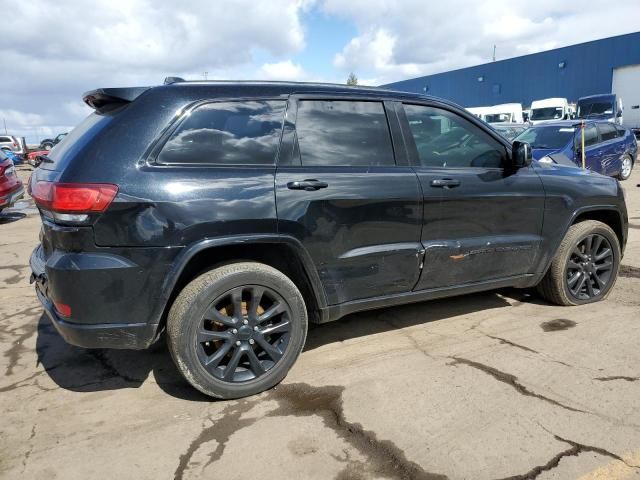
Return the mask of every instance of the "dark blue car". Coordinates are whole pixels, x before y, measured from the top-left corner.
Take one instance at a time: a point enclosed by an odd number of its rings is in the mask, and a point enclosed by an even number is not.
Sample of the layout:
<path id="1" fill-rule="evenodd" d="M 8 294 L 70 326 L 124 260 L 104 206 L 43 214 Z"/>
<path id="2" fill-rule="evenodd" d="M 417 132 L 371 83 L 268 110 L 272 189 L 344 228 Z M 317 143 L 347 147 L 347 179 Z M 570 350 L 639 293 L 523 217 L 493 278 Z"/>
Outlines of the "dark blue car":
<path id="1" fill-rule="evenodd" d="M 586 167 L 595 172 L 625 180 L 629 178 L 636 158 L 638 147 L 634 134 L 627 128 L 604 121 L 587 121 L 585 125 L 584 138 Z M 551 154 L 561 153 L 580 166 L 582 161 L 581 148 L 581 122 L 573 120 L 546 123 L 533 126 L 514 139 L 531 144 L 534 159 L 539 160 Z"/>

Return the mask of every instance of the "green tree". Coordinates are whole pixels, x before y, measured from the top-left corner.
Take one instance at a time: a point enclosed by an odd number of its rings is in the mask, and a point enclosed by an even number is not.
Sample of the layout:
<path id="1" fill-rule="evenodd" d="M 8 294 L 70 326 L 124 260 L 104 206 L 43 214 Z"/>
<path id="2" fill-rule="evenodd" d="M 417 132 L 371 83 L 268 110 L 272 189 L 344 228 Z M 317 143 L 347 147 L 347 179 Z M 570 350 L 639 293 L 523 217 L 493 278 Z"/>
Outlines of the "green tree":
<path id="1" fill-rule="evenodd" d="M 351 72 L 348 77 L 347 81 L 347 85 L 352 85 L 350 86 L 358 85 L 358 79 L 356 75 L 352 72 Z"/>

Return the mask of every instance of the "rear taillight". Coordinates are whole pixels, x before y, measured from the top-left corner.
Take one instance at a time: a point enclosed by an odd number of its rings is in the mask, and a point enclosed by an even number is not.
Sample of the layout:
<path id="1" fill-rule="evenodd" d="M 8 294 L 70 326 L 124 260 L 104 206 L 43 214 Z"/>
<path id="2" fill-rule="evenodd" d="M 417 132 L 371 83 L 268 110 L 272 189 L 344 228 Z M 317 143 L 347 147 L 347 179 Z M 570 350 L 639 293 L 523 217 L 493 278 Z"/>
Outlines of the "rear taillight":
<path id="1" fill-rule="evenodd" d="M 112 184 L 62 183 L 39 181 L 33 185 L 31 194 L 34 200 L 39 207 L 53 214 L 54 218 L 64 221 L 83 221 L 87 219 L 87 214 L 104 212 L 114 199 L 118 191 L 118 187 Z"/>

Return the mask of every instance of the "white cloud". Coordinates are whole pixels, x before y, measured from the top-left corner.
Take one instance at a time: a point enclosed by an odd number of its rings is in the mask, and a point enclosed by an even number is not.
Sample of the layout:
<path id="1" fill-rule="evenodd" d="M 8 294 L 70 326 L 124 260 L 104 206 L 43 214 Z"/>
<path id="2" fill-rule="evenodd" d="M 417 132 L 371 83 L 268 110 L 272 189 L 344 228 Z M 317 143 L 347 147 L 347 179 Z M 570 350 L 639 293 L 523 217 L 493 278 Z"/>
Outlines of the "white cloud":
<path id="1" fill-rule="evenodd" d="M 253 59 L 258 55 L 284 59 L 305 49 L 305 37 L 300 14 L 309 7 L 309 0 L 271 0 L 267 3 L 250 0 L 191 0 L 182 4 L 169 0 L 95 0 L 87 4 L 72 0 L 2 0 L 3 11 L 10 12 L 12 20 L 3 22 L 0 54 L 4 64 L 12 66 L 0 78 L 0 104 L 4 109 L 22 112 L 18 118 L 7 118 L 8 129 L 21 129 L 27 124 L 33 130 L 46 126 L 75 124 L 87 113 L 80 99 L 83 92 L 98 87 L 159 84 L 167 75 L 180 75 L 190 78 L 201 78 L 204 71 L 211 78 L 248 78 L 257 70 Z M 29 116 L 29 112 L 38 112 L 38 117 Z"/>
<path id="2" fill-rule="evenodd" d="M 325 0 L 322 4 L 323 11 L 355 23 L 359 33 L 347 43 L 334 59 L 334 65 L 344 72 L 353 71 L 362 76 L 374 78 L 383 83 L 489 62 L 493 52 L 493 45 L 497 45 L 497 58 L 501 59 L 630 32 L 637 31 L 640 6 L 637 0 L 622 0 L 604 5 L 600 0 L 585 0 L 581 2 L 559 2 L 555 0 L 499 0 L 476 2 L 465 0 L 448 0 L 444 2 L 426 2 L 422 0 L 405 0 L 401 2 L 389 0 Z"/>
<path id="3" fill-rule="evenodd" d="M 301 65 L 294 63 L 290 60 L 274 63 L 267 63 L 263 64 L 259 71 L 258 75 L 260 79 L 271 80 L 277 80 L 300 81 L 304 80 L 309 77 Z"/>

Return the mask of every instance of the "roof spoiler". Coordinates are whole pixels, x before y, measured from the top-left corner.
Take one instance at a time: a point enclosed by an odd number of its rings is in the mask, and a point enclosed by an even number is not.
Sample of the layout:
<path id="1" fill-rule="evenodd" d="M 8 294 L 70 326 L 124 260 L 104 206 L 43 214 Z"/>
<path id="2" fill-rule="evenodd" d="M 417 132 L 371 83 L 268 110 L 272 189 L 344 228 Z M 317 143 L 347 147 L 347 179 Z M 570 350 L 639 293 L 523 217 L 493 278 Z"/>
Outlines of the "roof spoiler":
<path id="1" fill-rule="evenodd" d="M 103 88 L 90 91 L 83 94 L 83 101 L 98 113 L 106 113 L 123 106 L 133 101 L 151 87 L 128 87 L 126 88 Z"/>

